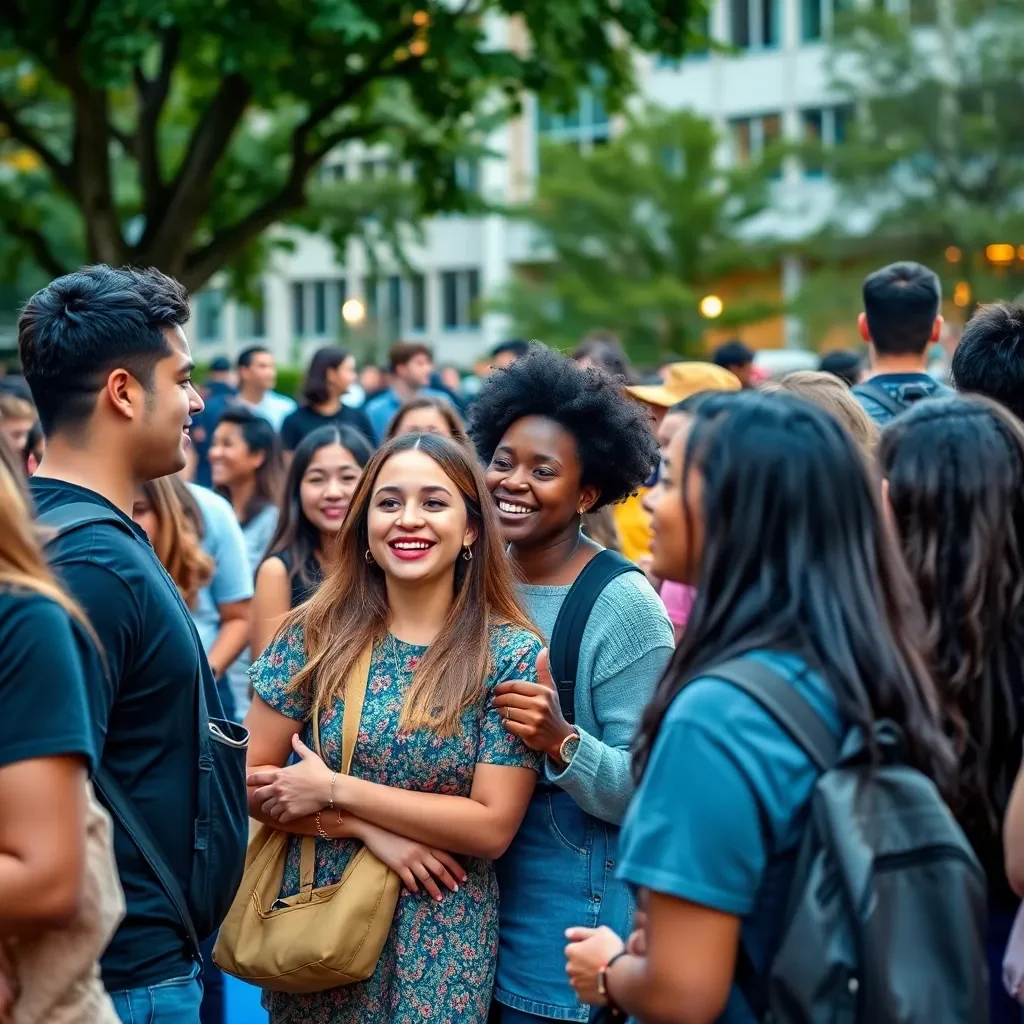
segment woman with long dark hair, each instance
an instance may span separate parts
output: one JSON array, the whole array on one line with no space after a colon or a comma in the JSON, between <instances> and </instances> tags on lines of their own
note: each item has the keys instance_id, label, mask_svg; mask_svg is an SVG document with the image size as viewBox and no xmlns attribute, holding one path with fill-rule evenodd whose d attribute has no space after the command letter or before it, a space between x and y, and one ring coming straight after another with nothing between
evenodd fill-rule
<instances>
[{"instance_id":1,"label":"woman with long dark hair","mask_svg":"<svg viewBox=\"0 0 1024 1024\"><path fill-rule=\"evenodd\" d=\"M573 693L563 707L549 672L542 672L542 685L504 684L496 696L508 730L544 756L544 773L518 835L498 867L502 896L495 1018L501 1024L537 1024L539 1020L587 1021L590 1009L580 1004L565 978L561 957L564 928L583 922L628 928L634 914L631 893L604 865L617 859L618 830L632 793L629 745L672 649L672 633L664 607L643 573L626 570L607 580L587 610L577 648ZM597 563L633 568L607 554L583 532L584 517L631 494L653 473L659 451L644 408L625 393L623 382L598 369L588 369L549 349L536 346L523 358L489 377L471 412L474 440L511 557L524 582L519 591L533 621L551 644L559 617L576 582ZM554 651L553 665L569 665L568 641Z\"/></svg>"},{"instance_id":2,"label":"woman with long dark hair","mask_svg":"<svg viewBox=\"0 0 1024 1024\"><path fill-rule=\"evenodd\" d=\"M276 531L269 545L268 554L257 573L252 619L251 657L257 658L270 642L289 612L311 596L323 581L334 542L339 534L364 468L373 454L371 446L361 433L350 428L331 425L319 428L305 437L296 449L290 464Z\"/></svg>"},{"instance_id":3,"label":"woman with long dark hair","mask_svg":"<svg viewBox=\"0 0 1024 1024\"><path fill-rule=\"evenodd\" d=\"M406 883L374 975L362 983L308 995L265 994L273 1024L399 1024L428 1017L439 1024L485 1024L497 952L498 892L492 863L513 840L535 785L538 758L502 728L502 717L491 701L500 680L535 677L540 642L518 604L501 534L480 468L465 445L431 435L404 435L384 445L366 467L340 535L332 568L317 593L296 610L251 672L256 695L245 724L251 729L249 790L251 816L295 836L280 896L299 891L298 836L318 836L314 868L318 886L333 884L364 844ZM371 660L351 774L338 775L347 679L367 649ZM310 750L313 716L318 715L326 764ZM295 751L300 762L285 768Z\"/></svg>"},{"instance_id":4,"label":"woman with long dark hair","mask_svg":"<svg viewBox=\"0 0 1024 1024\"><path fill-rule=\"evenodd\" d=\"M257 414L243 408L230 408L222 417L215 429L209 455L213 488L230 502L245 536L253 574L263 558L277 524L278 506L284 474L284 469L279 438L269 422Z\"/></svg>"},{"instance_id":5,"label":"woman with long dark hair","mask_svg":"<svg viewBox=\"0 0 1024 1024\"><path fill-rule=\"evenodd\" d=\"M756 1018L733 979L741 942L756 979L766 979L786 922L786 901L818 769L771 715L742 690L712 676L715 667L736 658L754 659L793 685L838 739L854 723L868 728L884 717L902 728L909 762L943 786L954 781L955 762L942 728L938 699L924 659L920 607L891 530L884 523L879 482L848 433L826 413L790 396L749 393L705 398L669 445L658 486L651 496L654 573L698 589L688 626L643 720L635 748L637 790L624 823L618 871L646 900L646 923L625 948L623 939L606 929L570 931L569 970L579 996L593 1005L611 1002L640 1020L686 1019L697 1024L748 1024Z\"/></svg>"},{"instance_id":6,"label":"woman with long dark hair","mask_svg":"<svg viewBox=\"0 0 1024 1024\"><path fill-rule=\"evenodd\" d=\"M1002 983L1002 957L1018 902L1006 879L1001 831L1024 743L1024 428L1011 413L983 397L959 397L918 403L884 429L879 454L887 495L906 560L921 597L942 705L960 757L958 819L985 869L989 885L989 957L992 1024L1021 1020L1021 1007L1008 996Z\"/></svg>"},{"instance_id":7,"label":"woman with long dark hair","mask_svg":"<svg viewBox=\"0 0 1024 1024\"><path fill-rule=\"evenodd\" d=\"M372 427L364 411L343 404L344 397L357 380L355 356L336 346L327 346L317 350L312 357L302 388L302 405L286 417L281 427L281 441L286 452L295 450L304 437L316 430L328 426L345 426L358 431L368 440L373 437Z\"/></svg>"}]
</instances>

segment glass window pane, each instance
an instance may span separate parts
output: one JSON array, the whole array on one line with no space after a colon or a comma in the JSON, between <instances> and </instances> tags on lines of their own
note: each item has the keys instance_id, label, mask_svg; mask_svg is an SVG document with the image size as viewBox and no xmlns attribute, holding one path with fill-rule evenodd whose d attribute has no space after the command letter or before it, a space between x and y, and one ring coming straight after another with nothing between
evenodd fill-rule
<instances>
[{"instance_id":1,"label":"glass window pane","mask_svg":"<svg viewBox=\"0 0 1024 1024\"><path fill-rule=\"evenodd\" d=\"M415 331L425 331L427 326L426 295L425 279L423 274L414 274L410 280L411 302L411 328Z\"/></svg>"},{"instance_id":2,"label":"glass window pane","mask_svg":"<svg viewBox=\"0 0 1024 1024\"><path fill-rule=\"evenodd\" d=\"M855 115L855 109L849 105L843 105L835 108L833 112L834 122L833 144L840 145L844 143L847 139L849 127L852 122Z\"/></svg>"},{"instance_id":3,"label":"glass window pane","mask_svg":"<svg viewBox=\"0 0 1024 1024\"><path fill-rule=\"evenodd\" d=\"M305 290L302 282L293 282L291 286L292 298L292 329L295 337L305 337L306 329L305 306Z\"/></svg>"},{"instance_id":4,"label":"glass window pane","mask_svg":"<svg viewBox=\"0 0 1024 1024\"><path fill-rule=\"evenodd\" d=\"M466 306L464 320L469 326L480 326L479 298L480 288L480 276L478 270L473 269L466 272Z\"/></svg>"},{"instance_id":5,"label":"glass window pane","mask_svg":"<svg viewBox=\"0 0 1024 1024\"><path fill-rule=\"evenodd\" d=\"M822 145L824 138L824 112L820 109L810 109L804 111L802 115L802 124L804 140L813 145ZM806 174L820 174L823 170L823 162L820 154L809 152L804 155L804 168Z\"/></svg>"},{"instance_id":6,"label":"glass window pane","mask_svg":"<svg viewBox=\"0 0 1024 1024\"><path fill-rule=\"evenodd\" d=\"M223 293L221 289L212 288L201 291L197 297L197 330L198 340L204 342L211 342L221 340L221 315L223 303Z\"/></svg>"},{"instance_id":7,"label":"glass window pane","mask_svg":"<svg viewBox=\"0 0 1024 1024\"><path fill-rule=\"evenodd\" d=\"M321 280L313 283L314 326L314 336L323 337L327 332L327 323L326 282Z\"/></svg>"},{"instance_id":8,"label":"glass window pane","mask_svg":"<svg viewBox=\"0 0 1024 1024\"><path fill-rule=\"evenodd\" d=\"M378 310L377 281L376 276L367 276L364 280L364 301L366 310L367 318L372 321L376 321Z\"/></svg>"},{"instance_id":9,"label":"glass window pane","mask_svg":"<svg viewBox=\"0 0 1024 1024\"><path fill-rule=\"evenodd\" d=\"M801 36L804 41L814 41L822 38L822 4L825 0L801 0Z\"/></svg>"},{"instance_id":10,"label":"glass window pane","mask_svg":"<svg viewBox=\"0 0 1024 1024\"><path fill-rule=\"evenodd\" d=\"M751 153L751 119L737 119L730 122L732 139L733 161L739 165L745 164L749 161Z\"/></svg>"},{"instance_id":11,"label":"glass window pane","mask_svg":"<svg viewBox=\"0 0 1024 1024\"><path fill-rule=\"evenodd\" d=\"M442 324L447 329L454 329L459 326L458 305L458 273L453 271L444 271L441 276L442 292Z\"/></svg>"},{"instance_id":12,"label":"glass window pane","mask_svg":"<svg viewBox=\"0 0 1024 1024\"><path fill-rule=\"evenodd\" d=\"M388 330L391 337L397 338L402 332L402 281L399 275L391 275L388 279L387 314Z\"/></svg>"},{"instance_id":13,"label":"glass window pane","mask_svg":"<svg viewBox=\"0 0 1024 1024\"><path fill-rule=\"evenodd\" d=\"M781 137L781 116L777 114L767 115L762 118L762 130L763 148L766 148Z\"/></svg>"},{"instance_id":14,"label":"glass window pane","mask_svg":"<svg viewBox=\"0 0 1024 1024\"><path fill-rule=\"evenodd\" d=\"M749 0L729 0L731 44L740 48L749 48L751 43Z\"/></svg>"},{"instance_id":15,"label":"glass window pane","mask_svg":"<svg viewBox=\"0 0 1024 1024\"><path fill-rule=\"evenodd\" d=\"M761 6L762 30L762 46L771 48L779 46L781 26L780 20L781 10L781 3L777 0L760 0Z\"/></svg>"}]
</instances>

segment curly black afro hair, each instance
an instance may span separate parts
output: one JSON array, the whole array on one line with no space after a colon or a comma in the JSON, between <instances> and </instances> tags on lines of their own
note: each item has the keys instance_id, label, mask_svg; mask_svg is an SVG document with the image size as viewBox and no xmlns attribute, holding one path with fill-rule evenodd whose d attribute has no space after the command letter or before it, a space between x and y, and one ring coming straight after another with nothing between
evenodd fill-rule
<instances>
[{"instance_id":1,"label":"curly black afro hair","mask_svg":"<svg viewBox=\"0 0 1024 1024\"><path fill-rule=\"evenodd\" d=\"M495 371L484 385L470 411L470 432L477 451L484 463L489 463L509 426L527 416L541 416L556 421L576 439L582 469L582 484L597 487L600 497L591 511L627 498L649 479L659 459L659 450L644 407L625 392L622 383L600 369L583 368L573 360L539 344L532 345L528 354L507 368Z\"/></svg>"}]
</instances>

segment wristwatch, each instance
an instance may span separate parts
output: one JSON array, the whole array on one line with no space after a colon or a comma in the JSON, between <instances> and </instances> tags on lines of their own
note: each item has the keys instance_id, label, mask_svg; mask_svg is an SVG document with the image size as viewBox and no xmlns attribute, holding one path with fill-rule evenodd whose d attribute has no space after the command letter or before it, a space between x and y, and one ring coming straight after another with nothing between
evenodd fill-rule
<instances>
[{"instance_id":1,"label":"wristwatch","mask_svg":"<svg viewBox=\"0 0 1024 1024\"><path fill-rule=\"evenodd\" d=\"M570 764L580 742L580 736L578 731L573 727L571 733L565 737L559 747L558 756L559 761L566 765Z\"/></svg>"}]
</instances>

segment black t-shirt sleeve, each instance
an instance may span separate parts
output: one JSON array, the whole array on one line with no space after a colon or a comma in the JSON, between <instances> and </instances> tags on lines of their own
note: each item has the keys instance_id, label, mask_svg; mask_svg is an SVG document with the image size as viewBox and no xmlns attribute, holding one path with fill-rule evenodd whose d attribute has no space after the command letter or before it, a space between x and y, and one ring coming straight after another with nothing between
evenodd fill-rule
<instances>
[{"instance_id":1,"label":"black t-shirt sleeve","mask_svg":"<svg viewBox=\"0 0 1024 1024\"><path fill-rule=\"evenodd\" d=\"M301 425L299 421L300 410L296 410L288 415L284 420L281 427L280 434L283 446L286 451L293 451L302 440L302 434Z\"/></svg>"},{"instance_id":2,"label":"black t-shirt sleeve","mask_svg":"<svg viewBox=\"0 0 1024 1024\"><path fill-rule=\"evenodd\" d=\"M347 426L348 425L360 431L371 445L375 447L375 434L371 423L364 409L360 408L345 408L349 415Z\"/></svg>"},{"instance_id":3,"label":"black t-shirt sleeve","mask_svg":"<svg viewBox=\"0 0 1024 1024\"><path fill-rule=\"evenodd\" d=\"M98 736L105 737L111 711L116 695L116 682L125 675L141 631L141 619L137 600L129 585L117 574L95 561L72 561L56 566L64 585L84 610L99 640L103 655L104 672L88 672L87 682L90 711Z\"/></svg>"},{"instance_id":4,"label":"black t-shirt sleeve","mask_svg":"<svg viewBox=\"0 0 1024 1024\"><path fill-rule=\"evenodd\" d=\"M85 759L91 773L97 762L96 744L90 724L86 676L80 651L67 612L56 603L44 597L4 595L0 604L5 614L0 614L0 750L0 767L37 758L78 755Z\"/></svg>"}]
</instances>

